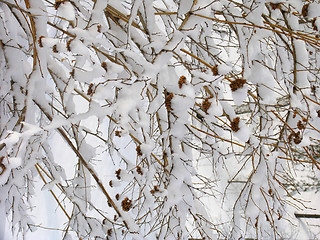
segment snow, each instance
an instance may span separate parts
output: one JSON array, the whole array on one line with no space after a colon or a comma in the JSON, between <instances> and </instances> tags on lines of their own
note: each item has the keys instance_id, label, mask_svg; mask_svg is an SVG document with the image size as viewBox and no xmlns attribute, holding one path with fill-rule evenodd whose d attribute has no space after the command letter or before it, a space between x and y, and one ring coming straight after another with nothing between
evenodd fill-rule
<instances>
[{"instance_id":1,"label":"snow","mask_svg":"<svg viewBox=\"0 0 320 240\"><path fill-rule=\"evenodd\" d=\"M295 219L294 212L316 213L318 195L316 185L319 178L318 164L319 117L318 80L319 59L317 39L313 37L319 22L319 3L310 3L307 14L301 12L306 3L299 0L266 2L262 1L226 1L156 0L62 1L51 4L47 1L30 0L31 6L10 7L4 2L0 7L0 58L1 164L3 170L0 177L1 203L0 214L7 217L0 223L0 239L10 239L9 227L14 227L14 234L19 228L24 237L15 235L15 239L85 239L98 238L145 239L210 238L305 239L319 237L315 219ZM245 84L234 91L230 88L231 81L246 79ZM240 120L239 129L230 126L238 116ZM125 198L132 200L132 206L125 206ZM273 226L279 231L279 236L274 235ZM301 143L294 134L301 133ZM316 210L306 209L301 202ZM287 190L299 201L289 197ZM211 104L206 110L203 102Z\"/></svg>"}]
</instances>

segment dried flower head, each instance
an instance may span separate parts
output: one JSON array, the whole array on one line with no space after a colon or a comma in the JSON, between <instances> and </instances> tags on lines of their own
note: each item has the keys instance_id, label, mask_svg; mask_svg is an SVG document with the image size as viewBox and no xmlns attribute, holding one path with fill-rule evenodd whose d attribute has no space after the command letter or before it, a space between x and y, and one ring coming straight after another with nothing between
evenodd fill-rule
<instances>
[{"instance_id":1,"label":"dried flower head","mask_svg":"<svg viewBox=\"0 0 320 240\"><path fill-rule=\"evenodd\" d=\"M140 166L137 166L136 170L138 174L143 175L143 174L142 170Z\"/></svg>"},{"instance_id":2,"label":"dried flower head","mask_svg":"<svg viewBox=\"0 0 320 240\"><path fill-rule=\"evenodd\" d=\"M298 132L292 132L288 137L288 142L291 142L293 138L294 143L297 144L301 143L302 139L302 136L299 135L301 134L300 131L296 131Z\"/></svg>"},{"instance_id":3,"label":"dried flower head","mask_svg":"<svg viewBox=\"0 0 320 240\"><path fill-rule=\"evenodd\" d=\"M57 47L56 43L54 46L53 44L52 50L54 53L58 53L59 52L57 48Z\"/></svg>"},{"instance_id":4,"label":"dried flower head","mask_svg":"<svg viewBox=\"0 0 320 240\"><path fill-rule=\"evenodd\" d=\"M219 75L218 67L216 64L215 66L211 68L213 75L215 76Z\"/></svg>"},{"instance_id":5,"label":"dried flower head","mask_svg":"<svg viewBox=\"0 0 320 240\"><path fill-rule=\"evenodd\" d=\"M186 77L185 76L181 76L179 79L178 83L180 90L185 83L186 85Z\"/></svg>"},{"instance_id":6,"label":"dried flower head","mask_svg":"<svg viewBox=\"0 0 320 240\"><path fill-rule=\"evenodd\" d=\"M297 127L300 131L301 130L305 129L305 126L301 120L299 122L298 120Z\"/></svg>"},{"instance_id":7,"label":"dried flower head","mask_svg":"<svg viewBox=\"0 0 320 240\"><path fill-rule=\"evenodd\" d=\"M246 80L244 79L237 79L235 80L230 83L230 87L232 91L234 91L238 90L238 89L243 87L246 82Z\"/></svg>"},{"instance_id":8,"label":"dried flower head","mask_svg":"<svg viewBox=\"0 0 320 240\"><path fill-rule=\"evenodd\" d=\"M119 169L116 171L115 172L117 179L121 180L119 179L121 179L120 175L121 173L121 169Z\"/></svg>"},{"instance_id":9,"label":"dried flower head","mask_svg":"<svg viewBox=\"0 0 320 240\"><path fill-rule=\"evenodd\" d=\"M211 98L205 98L205 99L202 103L202 109L206 114L211 105L211 102L208 100Z\"/></svg>"},{"instance_id":10,"label":"dried flower head","mask_svg":"<svg viewBox=\"0 0 320 240\"><path fill-rule=\"evenodd\" d=\"M301 13L303 17L307 17L309 10L308 12L309 3L305 4L302 8L302 9Z\"/></svg>"},{"instance_id":11,"label":"dried flower head","mask_svg":"<svg viewBox=\"0 0 320 240\"><path fill-rule=\"evenodd\" d=\"M125 211L129 211L131 209L132 205L132 201L126 197L121 203L122 209Z\"/></svg>"},{"instance_id":12,"label":"dried flower head","mask_svg":"<svg viewBox=\"0 0 320 240\"><path fill-rule=\"evenodd\" d=\"M5 172L7 168L6 167L2 162L5 157L3 156L1 156L0 161L0 168L2 169L0 173L0 176Z\"/></svg>"},{"instance_id":13,"label":"dried flower head","mask_svg":"<svg viewBox=\"0 0 320 240\"><path fill-rule=\"evenodd\" d=\"M154 193L159 192L159 190L158 186L155 185L154 188L149 192L152 194L156 194Z\"/></svg>"},{"instance_id":14,"label":"dried flower head","mask_svg":"<svg viewBox=\"0 0 320 240\"><path fill-rule=\"evenodd\" d=\"M71 51L71 46L70 48L71 42L75 39L69 39L67 42L66 46L68 51Z\"/></svg>"},{"instance_id":15,"label":"dried flower head","mask_svg":"<svg viewBox=\"0 0 320 240\"><path fill-rule=\"evenodd\" d=\"M71 73L70 71L70 75L73 79L75 75L75 69L72 69Z\"/></svg>"},{"instance_id":16,"label":"dried flower head","mask_svg":"<svg viewBox=\"0 0 320 240\"><path fill-rule=\"evenodd\" d=\"M318 31L318 26L317 28L316 22L317 18L316 17L314 18L313 19L311 22L313 29L313 30Z\"/></svg>"},{"instance_id":17,"label":"dried flower head","mask_svg":"<svg viewBox=\"0 0 320 240\"><path fill-rule=\"evenodd\" d=\"M103 27L99 24L97 27L97 30L100 34L101 32L101 27Z\"/></svg>"},{"instance_id":18,"label":"dried flower head","mask_svg":"<svg viewBox=\"0 0 320 240\"><path fill-rule=\"evenodd\" d=\"M38 40L38 43L41 48L43 47L42 39L46 37L44 36L40 36Z\"/></svg>"},{"instance_id":19,"label":"dried flower head","mask_svg":"<svg viewBox=\"0 0 320 240\"><path fill-rule=\"evenodd\" d=\"M272 10L281 9L281 3L273 3L271 2L269 3Z\"/></svg>"},{"instance_id":20,"label":"dried flower head","mask_svg":"<svg viewBox=\"0 0 320 240\"><path fill-rule=\"evenodd\" d=\"M108 70L107 63L105 62L104 61L101 65L101 66L107 73Z\"/></svg>"},{"instance_id":21,"label":"dried flower head","mask_svg":"<svg viewBox=\"0 0 320 240\"><path fill-rule=\"evenodd\" d=\"M138 156L142 156L142 153L140 145L139 145L136 147L136 151Z\"/></svg>"},{"instance_id":22,"label":"dried flower head","mask_svg":"<svg viewBox=\"0 0 320 240\"><path fill-rule=\"evenodd\" d=\"M231 123L231 127L232 131L236 132L239 131L240 127L239 129L240 118L238 117L236 117L236 119L235 117Z\"/></svg>"},{"instance_id":23,"label":"dried flower head","mask_svg":"<svg viewBox=\"0 0 320 240\"><path fill-rule=\"evenodd\" d=\"M92 83L90 83L87 93L87 95L91 95L90 96L93 94L94 90L94 84Z\"/></svg>"},{"instance_id":24,"label":"dried flower head","mask_svg":"<svg viewBox=\"0 0 320 240\"><path fill-rule=\"evenodd\" d=\"M165 98L165 106L168 112L172 110L171 103L171 101L173 97L173 93L171 93L167 92Z\"/></svg>"},{"instance_id":25,"label":"dried flower head","mask_svg":"<svg viewBox=\"0 0 320 240\"><path fill-rule=\"evenodd\" d=\"M296 132L294 135L294 139L293 140L295 144L297 144L301 143L302 139L302 136L300 136L300 131Z\"/></svg>"}]
</instances>

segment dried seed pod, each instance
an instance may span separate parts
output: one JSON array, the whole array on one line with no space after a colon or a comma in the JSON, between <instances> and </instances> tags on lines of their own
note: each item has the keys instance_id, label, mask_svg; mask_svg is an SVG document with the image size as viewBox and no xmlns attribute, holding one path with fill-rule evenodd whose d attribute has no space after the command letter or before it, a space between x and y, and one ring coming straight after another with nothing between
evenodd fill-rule
<instances>
[{"instance_id":1,"label":"dried seed pod","mask_svg":"<svg viewBox=\"0 0 320 240\"><path fill-rule=\"evenodd\" d=\"M71 51L71 46L70 48L71 42L75 39L70 39L69 41L68 39L66 46L68 51Z\"/></svg>"},{"instance_id":2,"label":"dried seed pod","mask_svg":"<svg viewBox=\"0 0 320 240\"><path fill-rule=\"evenodd\" d=\"M6 167L2 162L5 157L3 156L1 156L0 161L0 167L2 170L0 174L0 176L5 172L7 168Z\"/></svg>"},{"instance_id":3,"label":"dried seed pod","mask_svg":"<svg viewBox=\"0 0 320 240\"><path fill-rule=\"evenodd\" d=\"M121 179L120 175L121 173L121 169L117 169L119 170L115 171L116 176L119 181Z\"/></svg>"},{"instance_id":4,"label":"dried seed pod","mask_svg":"<svg viewBox=\"0 0 320 240\"><path fill-rule=\"evenodd\" d=\"M70 71L70 75L73 79L75 75L75 69L72 69L71 73Z\"/></svg>"},{"instance_id":5,"label":"dried seed pod","mask_svg":"<svg viewBox=\"0 0 320 240\"><path fill-rule=\"evenodd\" d=\"M246 80L244 79L237 79L235 80L230 83L230 87L233 92L239 89L240 88L242 88L246 82Z\"/></svg>"},{"instance_id":6,"label":"dried seed pod","mask_svg":"<svg viewBox=\"0 0 320 240\"><path fill-rule=\"evenodd\" d=\"M202 109L206 114L211 105L211 101L210 103L209 98L206 98L202 103Z\"/></svg>"},{"instance_id":7,"label":"dried seed pod","mask_svg":"<svg viewBox=\"0 0 320 240\"><path fill-rule=\"evenodd\" d=\"M173 93L171 93L167 92L165 98L165 106L168 112L172 110L173 110L171 106L171 101L173 97Z\"/></svg>"},{"instance_id":8,"label":"dried seed pod","mask_svg":"<svg viewBox=\"0 0 320 240\"><path fill-rule=\"evenodd\" d=\"M239 116L238 118L237 116L236 119L235 117L231 123L231 127L232 131L236 132L240 130L239 126L240 120Z\"/></svg>"},{"instance_id":9,"label":"dried seed pod","mask_svg":"<svg viewBox=\"0 0 320 240\"><path fill-rule=\"evenodd\" d=\"M57 47L56 43L52 48L52 50L54 53L58 53L59 52L57 48Z\"/></svg>"},{"instance_id":10,"label":"dried seed pod","mask_svg":"<svg viewBox=\"0 0 320 240\"><path fill-rule=\"evenodd\" d=\"M297 127L300 131L301 130L305 129L305 125L303 124L301 120L299 122L298 120Z\"/></svg>"},{"instance_id":11,"label":"dried seed pod","mask_svg":"<svg viewBox=\"0 0 320 240\"><path fill-rule=\"evenodd\" d=\"M142 156L142 153L140 145L139 145L136 147L136 151L138 156Z\"/></svg>"},{"instance_id":12,"label":"dried seed pod","mask_svg":"<svg viewBox=\"0 0 320 240\"><path fill-rule=\"evenodd\" d=\"M186 77L185 76L181 76L179 79L178 83L180 90L185 83L186 85Z\"/></svg>"},{"instance_id":13,"label":"dried seed pod","mask_svg":"<svg viewBox=\"0 0 320 240\"><path fill-rule=\"evenodd\" d=\"M295 144L297 144L301 143L302 139L302 137L300 135L300 131L299 131L295 133L294 134L294 139L293 140Z\"/></svg>"},{"instance_id":14,"label":"dried seed pod","mask_svg":"<svg viewBox=\"0 0 320 240\"><path fill-rule=\"evenodd\" d=\"M113 187L113 183L111 179L109 182L109 186L112 187Z\"/></svg>"},{"instance_id":15,"label":"dried seed pod","mask_svg":"<svg viewBox=\"0 0 320 240\"><path fill-rule=\"evenodd\" d=\"M320 110L317 110L317 115L320 119Z\"/></svg>"},{"instance_id":16,"label":"dried seed pod","mask_svg":"<svg viewBox=\"0 0 320 240\"><path fill-rule=\"evenodd\" d=\"M115 136L120 137L121 137L121 131L115 131Z\"/></svg>"},{"instance_id":17,"label":"dried seed pod","mask_svg":"<svg viewBox=\"0 0 320 240\"><path fill-rule=\"evenodd\" d=\"M55 2L54 7L56 10L57 10L64 1L65 0L59 0Z\"/></svg>"},{"instance_id":18,"label":"dried seed pod","mask_svg":"<svg viewBox=\"0 0 320 240\"><path fill-rule=\"evenodd\" d=\"M159 192L159 190L158 186L155 185L154 187L150 192L151 194L155 194L153 193Z\"/></svg>"},{"instance_id":19,"label":"dried seed pod","mask_svg":"<svg viewBox=\"0 0 320 240\"><path fill-rule=\"evenodd\" d=\"M293 118L296 118L297 112L298 114L297 110L294 110L293 114Z\"/></svg>"},{"instance_id":20,"label":"dried seed pod","mask_svg":"<svg viewBox=\"0 0 320 240\"><path fill-rule=\"evenodd\" d=\"M211 68L213 75L215 76L219 75L218 67L216 64L215 66Z\"/></svg>"},{"instance_id":21,"label":"dried seed pod","mask_svg":"<svg viewBox=\"0 0 320 240\"><path fill-rule=\"evenodd\" d=\"M302 9L301 13L303 17L307 17L309 10L308 12L309 3L305 4L302 8Z\"/></svg>"},{"instance_id":22,"label":"dried seed pod","mask_svg":"<svg viewBox=\"0 0 320 240\"><path fill-rule=\"evenodd\" d=\"M272 10L281 9L281 3L273 3L271 2L269 3Z\"/></svg>"},{"instance_id":23,"label":"dried seed pod","mask_svg":"<svg viewBox=\"0 0 320 240\"><path fill-rule=\"evenodd\" d=\"M92 95L94 91L94 84L92 83L90 83L87 93L87 95Z\"/></svg>"},{"instance_id":24,"label":"dried seed pod","mask_svg":"<svg viewBox=\"0 0 320 240\"><path fill-rule=\"evenodd\" d=\"M138 174L143 175L143 174L142 170L140 166L137 166L136 170Z\"/></svg>"},{"instance_id":25,"label":"dried seed pod","mask_svg":"<svg viewBox=\"0 0 320 240\"><path fill-rule=\"evenodd\" d=\"M117 193L115 196L116 200L118 201L120 199L120 195Z\"/></svg>"},{"instance_id":26,"label":"dried seed pod","mask_svg":"<svg viewBox=\"0 0 320 240\"><path fill-rule=\"evenodd\" d=\"M127 197L121 202L122 209L125 211L129 211L131 209L132 205L132 201Z\"/></svg>"},{"instance_id":27,"label":"dried seed pod","mask_svg":"<svg viewBox=\"0 0 320 240\"><path fill-rule=\"evenodd\" d=\"M112 229L108 229L107 231L107 235L110 236L112 235Z\"/></svg>"},{"instance_id":28,"label":"dried seed pod","mask_svg":"<svg viewBox=\"0 0 320 240\"><path fill-rule=\"evenodd\" d=\"M317 28L316 22L317 18L316 17L314 18L313 19L311 22L313 29L313 30L318 31L318 26Z\"/></svg>"},{"instance_id":29,"label":"dried seed pod","mask_svg":"<svg viewBox=\"0 0 320 240\"><path fill-rule=\"evenodd\" d=\"M43 47L42 39L46 37L44 36L40 36L38 40L38 43L41 48Z\"/></svg>"},{"instance_id":30,"label":"dried seed pod","mask_svg":"<svg viewBox=\"0 0 320 240\"><path fill-rule=\"evenodd\" d=\"M107 63L105 62L104 61L101 65L102 69L103 67L106 72L108 71Z\"/></svg>"}]
</instances>

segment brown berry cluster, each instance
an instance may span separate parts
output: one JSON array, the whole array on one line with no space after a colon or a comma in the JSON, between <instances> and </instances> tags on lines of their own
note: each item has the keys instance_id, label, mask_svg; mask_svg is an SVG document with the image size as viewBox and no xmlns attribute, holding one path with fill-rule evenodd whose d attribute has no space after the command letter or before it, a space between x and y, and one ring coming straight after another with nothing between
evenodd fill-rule
<instances>
[{"instance_id":1,"label":"brown berry cluster","mask_svg":"<svg viewBox=\"0 0 320 240\"><path fill-rule=\"evenodd\" d=\"M300 131L296 131L298 132L292 132L288 137L288 142L290 143L292 140L293 138L294 143L297 144L301 143L302 139L302 136L300 136Z\"/></svg>"},{"instance_id":2,"label":"brown berry cluster","mask_svg":"<svg viewBox=\"0 0 320 240\"><path fill-rule=\"evenodd\" d=\"M155 185L154 188L149 192L152 194L156 194L154 193L159 192L159 190L158 186Z\"/></svg>"},{"instance_id":3,"label":"brown berry cluster","mask_svg":"<svg viewBox=\"0 0 320 240\"><path fill-rule=\"evenodd\" d=\"M143 175L143 174L142 170L140 166L137 166L136 170L139 175Z\"/></svg>"},{"instance_id":4,"label":"brown berry cluster","mask_svg":"<svg viewBox=\"0 0 320 240\"><path fill-rule=\"evenodd\" d=\"M235 117L231 123L231 127L232 131L236 132L240 130L239 126L240 120L239 116L238 118L237 116L236 119Z\"/></svg>"},{"instance_id":5,"label":"brown berry cluster","mask_svg":"<svg viewBox=\"0 0 320 240\"><path fill-rule=\"evenodd\" d=\"M165 98L165 106L168 112L172 110L171 103L171 101L173 97L173 93L171 93L167 92Z\"/></svg>"},{"instance_id":6,"label":"brown berry cluster","mask_svg":"<svg viewBox=\"0 0 320 240\"><path fill-rule=\"evenodd\" d=\"M211 101L210 103L209 98L207 98L202 102L202 106L201 106L203 111L204 111L206 114L211 105Z\"/></svg>"},{"instance_id":7,"label":"brown berry cluster","mask_svg":"<svg viewBox=\"0 0 320 240\"><path fill-rule=\"evenodd\" d=\"M140 145L139 145L136 147L136 151L138 156L142 156L142 153Z\"/></svg>"},{"instance_id":8,"label":"brown berry cluster","mask_svg":"<svg viewBox=\"0 0 320 240\"><path fill-rule=\"evenodd\" d=\"M132 201L126 197L121 203L122 209L125 211L129 211L131 209L132 205Z\"/></svg>"},{"instance_id":9,"label":"brown berry cluster","mask_svg":"<svg viewBox=\"0 0 320 240\"><path fill-rule=\"evenodd\" d=\"M186 77L185 76L181 76L179 79L178 83L180 90L185 83L186 85Z\"/></svg>"},{"instance_id":10,"label":"brown berry cluster","mask_svg":"<svg viewBox=\"0 0 320 240\"><path fill-rule=\"evenodd\" d=\"M230 87L233 92L240 88L242 88L246 82L246 80L244 79L237 79L235 80L230 83Z\"/></svg>"},{"instance_id":11,"label":"brown berry cluster","mask_svg":"<svg viewBox=\"0 0 320 240\"><path fill-rule=\"evenodd\" d=\"M119 181L121 179L120 175L121 173L121 169L117 169L119 170L115 171L116 176Z\"/></svg>"},{"instance_id":12,"label":"brown berry cluster","mask_svg":"<svg viewBox=\"0 0 320 240\"><path fill-rule=\"evenodd\" d=\"M115 131L115 136L120 137L121 137L121 131Z\"/></svg>"}]
</instances>

